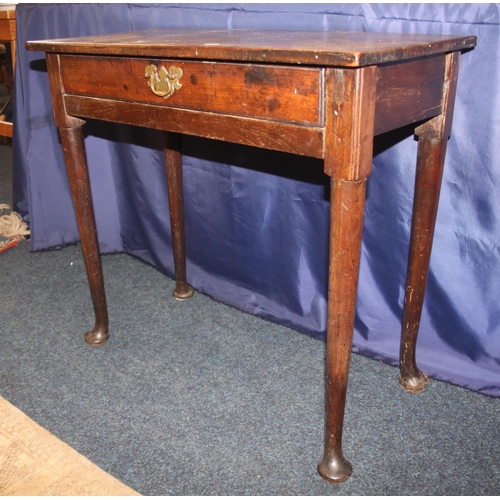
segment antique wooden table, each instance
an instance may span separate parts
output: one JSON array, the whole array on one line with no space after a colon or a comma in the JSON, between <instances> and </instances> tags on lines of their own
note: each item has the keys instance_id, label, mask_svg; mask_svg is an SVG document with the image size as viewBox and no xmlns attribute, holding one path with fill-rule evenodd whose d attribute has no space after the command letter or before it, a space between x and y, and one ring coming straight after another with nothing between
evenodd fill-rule
<instances>
[{"instance_id":1,"label":"antique wooden table","mask_svg":"<svg viewBox=\"0 0 500 500\"><path fill-rule=\"evenodd\" d=\"M372 170L373 136L414 122L419 140L416 185L401 344L400 381L405 390L416 393L424 389L429 378L415 366L415 348L428 268L447 141L450 132L461 51L475 46L475 37L364 33L231 30L150 30L102 36L28 42L27 49L46 52L56 125L60 132L96 318L95 327L84 336L89 345L102 345L108 338L108 315L82 133L85 118L136 125L164 131L176 279L175 298L186 299L194 293L186 279L182 183L181 133L282 151L323 159L325 173L331 177L331 212L327 352L325 451L317 470L328 481L344 481L353 469L342 453L341 440L355 310L364 210L366 181Z\"/></svg>"}]
</instances>

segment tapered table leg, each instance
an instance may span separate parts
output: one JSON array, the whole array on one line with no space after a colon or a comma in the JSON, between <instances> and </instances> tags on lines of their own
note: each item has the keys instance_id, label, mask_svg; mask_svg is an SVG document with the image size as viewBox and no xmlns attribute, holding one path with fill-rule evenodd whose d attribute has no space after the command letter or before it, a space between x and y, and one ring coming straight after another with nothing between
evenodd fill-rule
<instances>
[{"instance_id":1,"label":"tapered table leg","mask_svg":"<svg viewBox=\"0 0 500 500\"><path fill-rule=\"evenodd\" d=\"M180 135L178 134L164 132L164 146L168 187L171 225L176 286L173 292L173 296L178 300L185 300L189 298L194 294L194 290L187 284L184 219L183 196L182 159Z\"/></svg>"},{"instance_id":2,"label":"tapered table leg","mask_svg":"<svg viewBox=\"0 0 500 500\"><path fill-rule=\"evenodd\" d=\"M417 127L416 134L419 138L417 166L408 269L405 296L400 353L400 383L405 390L412 393L422 392L428 384L428 376L417 368L416 361L416 344L424 298L437 212L447 144L451 130L460 58L460 52L453 52L446 55L445 72L441 114Z\"/></svg>"},{"instance_id":3,"label":"tapered table leg","mask_svg":"<svg viewBox=\"0 0 500 500\"><path fill-rule=\"evenodd\" d=\"M365 67L356 69L331 69L326 72L326 93L325 97L326 123L325 173L331 177L330 240L327 341L326 350L326 405L324 455L318 466L318 472L327 481L340 482L349 478L352 472L352 465L344 457L342 449L342 434L350 359L354 326L364 213L366 182L372 168L373 139L375 107L376 67Z\"/></svg>"},{"instance_id":4,"label":"tapered table leg","mask_svg":"<svg viewBox=\"0 0 500 500\"><path fill-rule=\"evenodd\" d=\"M408 267L402 328L402 333L400 355L400 382L403 388L409 392L416 393L422 392L428 384L428 376L417 368L416 361L416 344L422 309L430 259L446 149L447 140L421 135L419 141L413 213Z\"/></svg>"},{"instance_id":5,"label":"tapered table leg","mask_svg":"<svg viewBox=\"0 0 500 500\"><path fill-rule=\"evenodd\" d=\"M366 180L346 181L332 179L331 200L330 257L326 377L326 415L324 456L318 467L319 474L328 481L339 482L349 479L353 466L343 457L342 446L342 433L348 376L354 324L362 235Z\"/></svg>"},{"instance_id":6,"label":"tapered table leg","mask_svg":"<svg viewBox=\"0 0 500 500\"><path fill-rule=\"evenodd\" d=\"M60 127L59 129L75 211L81 241L82 251L86 268L95 316L95 325L93 329L86 333L84 337L87 343L93 346L99 346L105 343L109 337L108 324L108 316L101 263L98 244L94 213L92 202L82 131L81 124L70 128Z\"/></svg>"}]
</instances>

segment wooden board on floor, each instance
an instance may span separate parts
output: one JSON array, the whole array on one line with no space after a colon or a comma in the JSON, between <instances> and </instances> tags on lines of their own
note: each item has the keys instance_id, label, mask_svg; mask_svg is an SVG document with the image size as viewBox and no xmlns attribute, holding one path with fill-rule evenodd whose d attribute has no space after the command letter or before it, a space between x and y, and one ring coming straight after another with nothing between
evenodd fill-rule
<instances>
[{"instance_id":1,"label":"wooden board on floor","mask_svg":"<svg viewBox=\"0 0 500 500\"><path fill-rule=\"evenodd\" d=\"M5 496L19 495L28 496L48 495L55 496L135 496L139 494L104 471L39 425L0 396L0 495Z\"/></svg>"}]
</instances>

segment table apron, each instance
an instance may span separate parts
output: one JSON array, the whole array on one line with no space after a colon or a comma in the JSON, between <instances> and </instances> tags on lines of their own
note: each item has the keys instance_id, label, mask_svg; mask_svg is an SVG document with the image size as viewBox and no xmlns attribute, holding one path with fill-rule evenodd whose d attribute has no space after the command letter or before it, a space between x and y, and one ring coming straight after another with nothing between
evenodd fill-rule
<instances>
[{"instance_id":1,"label":"table apron","mask_svg":"<svg viewBox=\"0 0 500 500\"><path fill-rule=\"evenodd\" d=\"M324 150L324 129L320 128L266 120L227 115L216 113L195 111L164 106L158 106L122 101L71 95L63 96L66 112L72 116L102 120L117 123L140 126L147 128L180 133L252 146L318 158L323 158Z\"/></svg>"},{"instance_id":2,"label":"table apron","mask_svg":"<svg viewBox=\"0 0 500 500\"><path fill-rule=\"evenodd\" d=\"M396 63L382 65L377 68L376 106L375 113L375 135L393 130L402 126L431 118L442 113L443 84L445 80L445 54L427 57Z\"/></svg>"},{"instance_id":3,"label":"table apron","mask_svg":"<svg viewBox=\"0 0 500 500\"><path fill-rule=\"evenodd\" d=\"M325 95L330 92L325 79L325 68L306 68L270 65L256 65L166 60L162 61L130 58L60 55L61 75L65 108L69 115L140 126L161 130L182 133L318 158L325 158L325 137L330 133L325 116L329 111ZM441 113L445 64L445 55L439 55L377 66L376 74L374 135L434 117ZM165 96L158 95L163 87L154 88L154 83L145 76L152 68L164 68L172 82L164 85ZM177 81L174 68L180 68L183 74ZM360 71L360 69L346 68L339 73Z\"/></svg>"}]
</instances>

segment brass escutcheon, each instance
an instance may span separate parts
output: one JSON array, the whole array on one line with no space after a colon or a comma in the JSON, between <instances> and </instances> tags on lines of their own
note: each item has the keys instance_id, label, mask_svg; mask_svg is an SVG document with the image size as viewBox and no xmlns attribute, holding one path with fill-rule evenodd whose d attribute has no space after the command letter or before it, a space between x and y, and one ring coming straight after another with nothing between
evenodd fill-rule
<instances>
[{"instance_id":1,"label":"brass escutcheon","mask_svg":"<svg viewBox=\"0 0 500 500\"><path fill-rule=\"evenodd\" d=\"M145 69L145 76L148 80L147 82L153 93L158 96L162 97L165 99L169 98L174 92L182 87L182 85L179 81L183 74L182 70L179 68L174 66L170 66L169 70L162 66L158 69L155 65L148 65Z\"/></svg>"}]
</instances>

